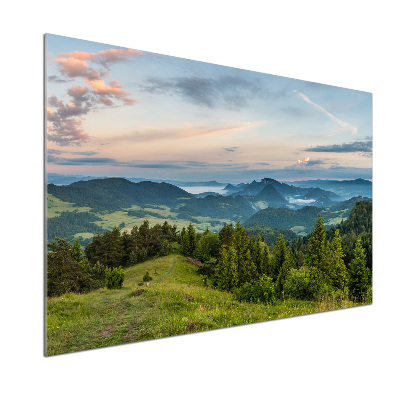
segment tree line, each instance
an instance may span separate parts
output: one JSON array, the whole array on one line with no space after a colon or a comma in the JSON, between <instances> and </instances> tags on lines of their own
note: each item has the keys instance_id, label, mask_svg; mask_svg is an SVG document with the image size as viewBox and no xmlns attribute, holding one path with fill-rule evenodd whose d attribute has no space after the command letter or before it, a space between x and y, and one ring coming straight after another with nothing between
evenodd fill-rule
<instances>
[{"instance_id":1,"label":"tree line","mask_svg":"<svg viewBox=\"0 0 400 400\"><path fill-rule=\"evenodd\" d=\"M176 242L177 230L175 225L171 225L166 222L150 227L146 219L140 227L136 226L129 232L121 232L120 228L115 227L110 231L102 233L97 233L83 251L77 239L72 246L67 239L56 237L54 241L48 243L47 264L47 296L59 296L67 292L84 293L105 286L107 275L114 281L118 275L116 270L142 262L151 257L167 255L170 250L171 243ZM112 270L115 275L110 275Z\"/></svg>"},{"instance_id":2,"label":"tree line","mask_svg":"<svg viewBox=\"0 0 400 400\"><path fill-rule=\"evenodd\" d=\"M331 240L327 240L323 218L319 215L313 230L304 246L304 253L294 251L286 244L283 234L279 235L274 246L270 248L259 234L256 238L249 236L244 227L239 221L235 224L225 224L218 234L207 231L200 235L196 233L192 225L182 229L178 237L183 255L196 258L202 262L199 271L212 286L218 289L234 292L239 300L273 302L278 299L318 300L326 296L337 298L347 296L358 302L366 301L367 297L371 296L372 274L367 265L366 252L362 244L361 235L357 238L352 249L353 255L351 262L345 264L345 255L343 251L340 230L336 229Z\"/></svg>"},{"instance_id":3,"label":"tree line","mask_svg":"<svg viewBox=\"0 0 400 400\"><path fill-rule=\"evenodd\" d=\"M217 234L207 230L202 233L197 232L191 223L178 232L176 225L171 225L166 222L150 227L147 220L140 226L135 226L129 233L116 227L103 233L97 233L83 251L77 239L73 245L57 236L54 241L48 243L47 266L47 296L58 296L68 292L84 293L106 285L107 277L119 285L122 278L121 269L144 261L151 257L167 255L173 242L179 242L181 254L201 261L198 272L203 275L206 283L218 289L232 291L239 300L273 302L277 299L317 300L325 296L348 297L360 303L371 297L372 287L372 205L358 203L346 221L339 225L334 231L325 229L323 218L319 215L311 234L288 246L283 235L279 234L274 246L269 246L261 235L252 238L241 223L225 224Z\"/></svg>"}]
</instances>

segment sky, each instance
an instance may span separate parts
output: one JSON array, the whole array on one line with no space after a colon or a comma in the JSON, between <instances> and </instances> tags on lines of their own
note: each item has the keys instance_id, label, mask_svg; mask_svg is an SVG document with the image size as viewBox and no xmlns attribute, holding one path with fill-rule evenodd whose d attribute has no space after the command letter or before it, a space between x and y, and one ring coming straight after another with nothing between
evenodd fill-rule
<instances>
[{"instance_id":1,"label":"sky","mask_svg":"<svg viewBox=\"0 0 400 400\"><path fill-rule=\"evenodd\" d=\"M261 179L265 177L288 181L315 179L372 179L372 93L363 92L207 63L48 34L46 40L47 172L74 175L133 177L137 178L201 182L212 180L235 183Z\"/></svg>"}]
</instances>

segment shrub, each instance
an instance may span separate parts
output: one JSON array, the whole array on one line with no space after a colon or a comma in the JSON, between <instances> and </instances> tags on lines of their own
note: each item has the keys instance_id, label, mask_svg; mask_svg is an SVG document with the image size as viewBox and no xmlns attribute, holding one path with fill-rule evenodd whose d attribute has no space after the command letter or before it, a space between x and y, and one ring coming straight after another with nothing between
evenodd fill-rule
<instances>
[{"instance_id":1,"label":"shrub","mask_svg":"<svg viewBox=\"0 0 400 400\"><path fill-rule=\"evenodd\" d=\"M106 281L106 285L107 289L117 289L122 287L124 279L125 279L125 274L121 266L117 268L106 268L105 271Z\"/></svg>"},{"instance_id":2,"label":"shrub","mask_svg":"<svg viewBox=\"0 0 400 400\"><path fill-rule=\"evenodd\" d=\"M301 268L299 269L290 269L286 280L283 286L283 290L286 298L292 298L302 300L310 300L315 299L318 291L315 286L311 282L309 272L306 268Z\"/></svg>"},{"instance_id":3,"label":"shrub","mask_svg":"<svg viewBox=\"0 0 400 400\"><path fill-rule=\"evenodd\" d=\"M153 280L153 279L150 275L148 271L147 271L143 278L143 282L147 282Z\"/></svg>"},{"instance_id":4,"label":"shrub","mask_svg":"<svg viewBox=\"0 0 400 400\"><path fill-rule=\"evenodd\" d=\"M266 275L262 275L258 280L251 282L246 282L239 288L234 291L235 296L237 300L251 302L263 302L269 304L274 303L276 299L275 294L275 285L272 279Z\"/></svg>"},{"instance_id":5,"label":"shrub","mask_svg":"<svg viewBox=\"0 0 400 400\"><path fill-rule=\"evenodd\" d=\"M276 296L275 298L276 289L275 285L272 279L272 278L269 277L265 275L260 276L259 284L263 294L263 302L270 304L272 304L275 302Z\"/></svg>"}]
</instances>

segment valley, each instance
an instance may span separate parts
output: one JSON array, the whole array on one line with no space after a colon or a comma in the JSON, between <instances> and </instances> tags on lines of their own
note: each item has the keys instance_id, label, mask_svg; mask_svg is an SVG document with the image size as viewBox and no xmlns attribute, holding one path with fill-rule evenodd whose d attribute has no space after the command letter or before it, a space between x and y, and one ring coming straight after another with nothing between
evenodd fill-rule
<instances>
[{"instance_id":1,"label":"valley","mask_svg":"<svg viewBox=\"0 0 400 400\"><path fill-rule=\"evenodd\" d=\"M95 234L118 227L123 231L128 231L147 220L151 227L166 221L180 229L190 223L201 233L207 230L218 232L224 224L234 223L239 220L243 222L250 232L263 234L268 226L268 238L275 241L278 234L286 232L286 237L290 240L306 235L311 231L317 215L321 212L327 226L334 226L346 219L356 202L369 199L361 196L344 197L334 192L316 187L314 181L306 182L311 186L305 187L298 187L267 178L246 184L228 185L224 188L224 194L212 193L190 193L170 183L145 181L135 182L121 178L104 178L76 181L66 185L49 184L47 188L48 240L54 240L55 236L66 237L72 243L77 237L82 245L86 245ZM371 187L371 182L362 180L362 187ZM196 191L203 187L209 190L210 186L194 186ZM335 187L337 182L330 184L329 188ZM73 218L77 213L80 218ZM328 187L325 181L322 186ZM352 185L361 185L356 182Z\"/></svg>"}]
</instances>

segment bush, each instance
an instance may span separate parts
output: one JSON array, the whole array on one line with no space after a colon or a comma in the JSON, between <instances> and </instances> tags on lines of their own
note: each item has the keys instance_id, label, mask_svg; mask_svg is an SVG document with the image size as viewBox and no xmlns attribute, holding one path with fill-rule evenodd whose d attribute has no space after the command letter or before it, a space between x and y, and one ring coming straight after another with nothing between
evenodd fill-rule
<instances>
[{"instance_id":1,"label":"bush","mask_svg":"<svg viewBox=\"0 0 400 400\"><path fill-rule=\"evenodd\" d=\"M143 278L143 282L147 282L153 280L153 279L150 275L148 271L147 271Z\"/></svg>"},{"instance_id":2,"label":"bush","mask_svg":"<svg viewBox=\"0 0 400 400\"><path fill-rule=\"evenodd\" d=\"M316 300L328 291L327 286L322 284L321 280L319 278L319 274L314 271L314 268L302 268L298 269L290 269L287 277L285 283L284 281L283 290L286 298L291 298L301 300Z\"/></svg>"},{"instance_id":3,"label":"bush","mask_svg":"<svg viewBox=\"0 0 400 400\"><path fill-rule=\"evenodd\" d=\"M276 301L275 292L276 288L272 278L265 275L262 275L258 280L251 282L247 282L243 284L240 288L236 289L234 293L237 300L241 301L254 302L263 302L268 304L272 304Z\"/></svg>"},{"instance_id":4,"label":"bush","mask_svg":"<svg viewBox=\"0 0 400 400\"><path fill-rule=\"evenodd\" d=\"M121 266L117 268L106 268L105 271L106 281L106 285L107 289L117 289L122 287L124 279L125 279L125 274Z\"/></svg>"}]
</instances>

